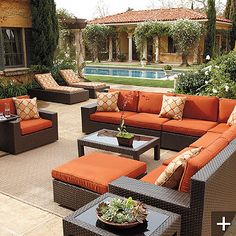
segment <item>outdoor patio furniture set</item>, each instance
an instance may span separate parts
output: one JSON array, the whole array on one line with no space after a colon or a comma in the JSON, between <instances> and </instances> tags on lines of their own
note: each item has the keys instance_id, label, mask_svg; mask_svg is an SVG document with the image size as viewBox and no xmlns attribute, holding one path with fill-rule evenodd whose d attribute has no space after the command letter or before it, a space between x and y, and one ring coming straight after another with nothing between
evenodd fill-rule
<instances>
[{"instance_id":1,"label":"outdoor patio furniture set","mask_svg":"<svg viewBox=\"0 0 236 236\"><path fill-rule=\"evenodd\" d=\"M125 108L124 115L128 131L133 133L160 137L160 147L180 151L180 152L137 181L146 171L145 163L139 162L142 167L142 172L136 172L141 170L136 160L128 160L124 158L108 154L96 153L83 156L53 170L52 174L53 178L54 201L69 208L76 210L107 191L125 197L131 196L155 207L181 215L181 235L210 235L211 215L212 211L229 211L236 210L236 187L235 182L236 174L235 170L236 162L236 125L227 125L227 121L236 105L236 101L229 99L220 99L213 97L165 94L167 96L186 97L186 102L184 108L182 120L163 118L158 116L162 106L163 94L120 90L118 104L121 111L123 107L123 103L128 94L133 96ZM122 112L98 112L95 104L91 104L81 108L82 112L82 127L84 133L98 132L84 137L85 143L91 141L99 146L99 138L94 138L103 128L117 130ZM171 162L178 156L194 148L202 149L199 153L188 161L181 178L178 188L173 189L160 186L154 184ZM111 151L116 152L113 148Z\"/></svg>"}]
</instances>

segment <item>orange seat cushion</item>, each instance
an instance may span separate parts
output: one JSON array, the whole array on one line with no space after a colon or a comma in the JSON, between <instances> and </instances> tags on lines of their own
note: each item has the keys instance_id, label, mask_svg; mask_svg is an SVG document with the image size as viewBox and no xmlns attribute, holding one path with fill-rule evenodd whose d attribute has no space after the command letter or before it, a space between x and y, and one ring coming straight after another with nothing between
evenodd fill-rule
<instances>
[{"instance_id":1,"label":"orange seat cushion","mask_svg":"<svg viewBox=\"0 0 236 236\"><path fill-rule=\"evenodd\" d=\"M165 166L169 165L170 162L178 156L183 153L187 151L193 149L189 147L187 147L185 148L172 156L172 157L167 159L163 161L162 165L167 165Z\"/></svg>"},{"instance_id":2,"label":"orange seat cushion","mask_svg":"<svg viewBox=\"0 0 236 236\"><path fill-rule=\"evenodd\" d=\"M154 184L156 180L166 168L168 166L162 165L161 165L150 172L142 178L141 177L141 181L149 183Z\"/></svg>"},{"instance_id":3,"label":"orange seat cushion","mask_svg":"<svg viewBox=\"0 0 236 236\"><path fill-rule=\"evenodd\" d=\"M236 99L229 99L221 98L219 102L219 113L218 122L223 123L227 123L227 121L231 114L233 110L236 105Z\"/></svg>"},{"instance_id":4,"label":"orange seat cushion","mask_svg":"<svg viewBox=\"0 0 236 236\"><path fill-rule=\"evenodd\" d=\"M140 90L139 97L138 112L150 113L159 114L162 106L162 102L164 93L145 92L141 92Z\"/></svg>"},{"instance_id":5,"label":"orange seat cushion","mask_svg":"<svg viewBox=\"0 0 236 236\"><path fill-rule=\"evenodd\" d=\"M167 122L162 125L162 130L168 132L176 133L193 136L201 136L205 134L208 130L216 126L217 124L217 122L208 121L204 120L200 120L194 119L185 118L182 120L171 120Z\"/></svg>"},{"instance_id":6,"label":"orange seat cushion","mask_svg":"<svg viewBox=\"0 0 236 236\"><path fill-rule=\"evenodd\" d=\"M159 118L157 114L143 113L138 113L138 114L127 117L125 120L126 125L128 125L130 126L144 128L157 130L161 130L161 125L168 121L170 119L164 118Z\"/></svg>"},{"instance_id":7,"label":"orange seat cushion","mask_svg":"<svg viewBox=\"0 0 236 236\"><path fill-rule=\"evenodd\" d=\"M118 103L118 107L122 112L124 105L125 101L126 103L126 105L124 109L126 111L130 111L137 112L138 107L139 95L139 91L125 90L120 90L110 89L109 92L119 91Z\"/></svg>"},{"instance_id":8,"label":"orange seat cushion","mask_svg":"<svg viewBox=\"0 0 236 236\"><path fill-rule=\"evenodd\" d=\"M0 99L0 111L4 112L5 108L5 103L9 103L10 105L10 113L12 114L16 114L16 111L14 102L12 98L3 98L5 99ZM29 98L29 96L27 95L22 96L16 97L19 99L25 98Z\"/></svg>"},{"instance_id":9,"label":"orange seat cushion","mask_svg":"<svg viewBox=\"0 0 236 236\"><path fill-rule=\"evenodd\" d=\"M183 118L187 118L212 121L217 121L218 117L218 114L219 100L217 97L207 96L202 96L184 95L180 95L186 97L187 97L183 113Z\"/></svg>"},{"instance_id":10,"label":"orange seat cushion","mask_svg":"<svg viewBox=\"0 0 236 236\"><path fill-rule=\"evenodd\" d=\"M225 123L221 123L219 124L213 128L208 131L210 132L219 133L223 133L224 132L230 128L230 126Z\"/></svg>"},{"instance_id":11,"label":"orange seat cushion","mask_svg":"<svg viewBox=\"0 0 236 236\"><path fill-rule=\"evenodd\" d=\"M230 142L236 138L236 125L234 125L232 126L223 133L221 135L222 138L224 138L229 142Z\"/></svg>"},{"instance_id":12,"label":"orange seat cushion","mask_svg":"<svg viewBox=\"0 0 236 236\"><path fill-rule=\"evenodd\" d=\"M203 167L211 160L222 150L228 145L228 143L226 139L222 138L218 138L217 140L206 148L201 151L198 155L189 160L186 167L180 183L179 190L180 191L185 192L189 192L190 188L191 177L196 173Z\"/></svg>"},{"instance_id":13,"label":"orange seat cushion","mask_svg":"<svg viewBox=\"0 0 236 236\"><path fill-rule=\"evenodd\" d=\"M122 112L96 112L92 114L91 113L90 118L93 121L95 121L108 123L119 124L121 120L121 118ZM138 113L134 112L125 111L124 113L124 117L126 118L130 116L135 115Z\"/></svg>"},{"instance_id":14,"label":"orange seat cushion","mask_svg":"<svg viewBox=\"0 0 236 236\"><path fill-rule=\"evenodd\" d=\"M126 158L108 154L95 152L79 158L74 159L59 167L52 170L52 177L56 179L70 184L79 186L86 189L102 194L108 192L108 184L114 180L122 176L128 176L126 177L136 178L142 174L146 173L146 163Z\"/></svg>"},{"instance_id":15,"label":"orange seat cushion","mask_svg":"<svg viewBox=\"0 0 236 236\"><path fill-rule=\"evenodd\" d=\"M208 132L205 134L196 141L189 146L192 147L201 147L206 148L217 140L221 135L220 133Z\"/></svg>"},{"instance_id":16,"label":"orange seat cushion","mask_svg":"<svg viewBox=\"0 0 236 236\"><path fill-rule=\"evenodd\" d=\"M38 119L25 120L20 122L20 126L21 134L24 135L40 131L41 130L46 129L52 127L52 121L50 120L48 120L40 118Z\"/></svg>"}]
</instances>

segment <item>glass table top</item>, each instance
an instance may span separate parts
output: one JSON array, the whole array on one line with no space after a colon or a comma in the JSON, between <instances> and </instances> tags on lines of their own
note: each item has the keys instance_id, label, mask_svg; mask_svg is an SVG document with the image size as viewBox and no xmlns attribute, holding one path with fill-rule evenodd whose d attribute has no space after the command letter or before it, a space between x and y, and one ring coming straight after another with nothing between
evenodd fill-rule
<instances>
[{"instance_id":1,"label":"glass table top","mask_svg":"<svg viewBox=\"0 0 236 236\"><path fill-rule=\"evenodd\" d=\"M93 133L84 137L83 140L90 141L98 142L98 143L111 145L115 146L119 146L116 136L116 135L118 132L119 131L105 130L100 130L100 131ZM135 135L132 148L138 148L146 144L155 138L151 137L140 135L135 134Z\"/></svg>"},{"instance_id":2,"label":"glass table top","mask_svg":"<svg viewBox=\"0 0 236 236\"><path fill-rule=\"evenodd\" d=\"M106 225L98 220L97 217L96 212L96 208L97 208L99 203L98 203L81 214L75 217L75 220L78 220L105 230L120 236L129 236L131 235L136 236L134 235L140 236L140 235L144 236L148 236L150 235L162 225L169 217L169 216L159 213L156 211L150 210L148 207L148 214L146 222L135 227L131 229L115 229ZM112 197L108 197L101 201L110 201Z\"/></svg>"}]
</instances>

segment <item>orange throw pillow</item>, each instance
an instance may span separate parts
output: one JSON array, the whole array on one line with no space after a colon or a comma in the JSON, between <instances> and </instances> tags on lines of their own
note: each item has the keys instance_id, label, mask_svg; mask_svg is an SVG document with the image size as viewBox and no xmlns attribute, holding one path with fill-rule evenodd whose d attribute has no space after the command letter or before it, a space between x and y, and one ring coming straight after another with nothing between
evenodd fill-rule
<instances>
[{"instance_id":1,"label":"orange throw pillow","mask_svg":"<svg viewBox=\"0 0 236 236\"><path fill-rule=\"evenodd\" d=\"M115 112L113 111L119 112L118 103L119 92L117 90L116 92L100 93L98 91L97 96L97 111L104 112Z\"/></svg>"},{"instance_id":2,"label":"orange throw pillow","mask_svg":"<svg viewBox=\"0 0 236 236\"><path fill-rule=\"evenodd\" d=\"M178 97L168 96L164 95L163 98L162 107L160 112L159 117L162 117L166 118L179 120L182 119L183 113L184 108L185 104L187 98L185 97Z\"/></svg>"},{"instance_id":3,"label":"orange throw pillow","mask_svg":"<svg viewBox=\"0 0 236 236\"><path fill-rule=\"evenodd\" d=\"M162 173L157 179L155 182L155 185L157 185L173 189L177 189L179 185L181 179L184 172L184 170L188 160L195 156L199 154L202 148L203 147L201 147L197 148L191 149L181 154L175 158L170 162L166 168Z\"/></svg>"},{"instance_id":4,"label":"orange throw pillow","mask_svg":"<svg viewBox=\"0 0 236 236\"><path fill-rule=\"evenodd\" d=\"M234 109L231 114L227 122L227 123L229 126L236 125L236 107L235 105Z\"/></svg>"},{"instance_id":5,"label":"orange throw pillow","mask_svg":"<svg viewBox=\"0 0 236 236\"><path fill-rule=\"evenodd\" d=\"M29 99L21 99L13 98L13 100L15 104L17 114L20 118L20 120L25 120L36 119L40 118L37 105L37 98Z\"/></svg>"}]
</instances>

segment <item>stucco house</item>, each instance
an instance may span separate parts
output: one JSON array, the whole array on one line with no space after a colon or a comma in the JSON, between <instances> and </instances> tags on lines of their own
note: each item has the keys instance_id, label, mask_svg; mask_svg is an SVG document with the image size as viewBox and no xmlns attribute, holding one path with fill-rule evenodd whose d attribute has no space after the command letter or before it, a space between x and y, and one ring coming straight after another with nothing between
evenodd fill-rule
<instances>
[{"instance_id":1,"label":"stucco house","mask_svg":"<svg viewBox=\"0 0 236 236\"><path fill-rule=\"evenodd\" d=\"M30 0L0 0L0 7L1 11L0 14L0 71L6 70L14 68L23 68L27 67L29 60L29 41L30 29L32 26L30 4Z\"/></svg>"},{"instance_id":2,"label":"stucco house","mask_svg":"<svg viewBox=\"0 0 236 236\"><path fill-rule=\"evenodd\" d=\"M143 22L148 21L169 22L173 22L179 19L187 19L199 22L202 24L206 24L208 20L206 14L191 9L183 8L172 8L168 9L156 9L135 11L133 10L92 20L88 24L102 24L115 27L118 34L118 38L116 42L112 42L111 38L107 44L107 49L110 61L120 53L124 54L127 61L139 60L140 59L135 47L134 38L134 31L137 25ZM172 37L163 36L158 38L154 38L147 41L146 45L143 52L143 57L154 62L173 63L181 63L181 55L177 52ZM217 53L222 53L229 50L229 32L232 26L232 22L227 19L217 17L216 24L217 32L215 49ZM204 44L204 35L202 35L199 45L195 48L193 48L192 53L188 59L190 63L199 63L203 60Z\"/></svg>"}]
</instances>

